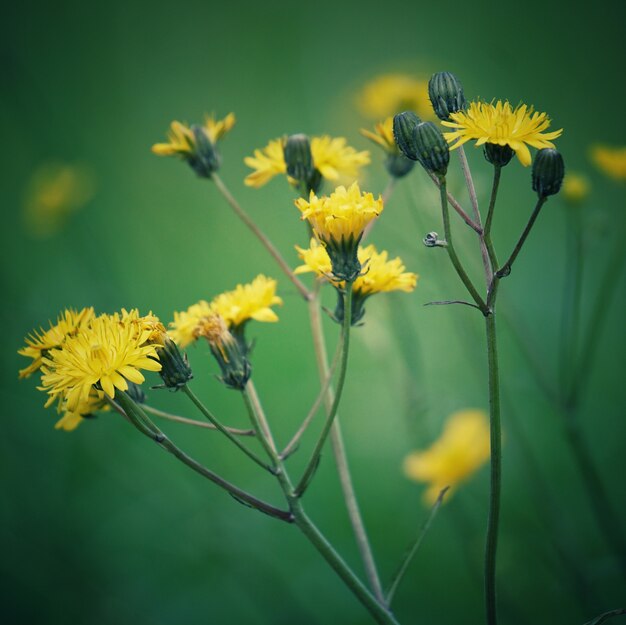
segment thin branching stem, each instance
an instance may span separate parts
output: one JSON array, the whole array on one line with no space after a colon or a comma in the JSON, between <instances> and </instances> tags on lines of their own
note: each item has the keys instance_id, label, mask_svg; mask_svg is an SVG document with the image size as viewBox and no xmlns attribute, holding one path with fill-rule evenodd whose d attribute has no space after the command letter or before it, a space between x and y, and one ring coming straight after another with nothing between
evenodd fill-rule
<instances>
[{"instance_id":1,"label":"thin branching stem","mask_svg":"<svg viewBox=\"0 0 626 625\"><path fill-rule=\"evenodd\" d=\"M475 223L462 207L456 198L446 189L446 193L447 199L450 204L468 226L476 232L480 234L482 231L481 227ZM438 188L441 188L442 182L436 174L429 172L427 172L429 176Z\"/></svg>"}]
</instances>

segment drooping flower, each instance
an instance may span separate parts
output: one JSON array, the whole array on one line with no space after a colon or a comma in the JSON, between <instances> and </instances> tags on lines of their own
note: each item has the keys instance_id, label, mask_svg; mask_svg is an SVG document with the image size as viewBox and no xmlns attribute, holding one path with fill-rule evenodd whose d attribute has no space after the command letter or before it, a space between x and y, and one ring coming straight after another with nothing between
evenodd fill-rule
<instances>
[{"instance_id":1,"label":"drooping flower","mask_svg":"<svg viewBox=\"0 0 626 625\"><path fill-rule=\"evenodd\" d=\"M394 115L405 110L410 110L425 118L432 118L433 114L428 93L428 82L414 77L410 75L394 73L379 76L366 84L358 98L358 105L363 114L369 118L378 119Z\"/></svg>"},{"instance_id":2,"label":"drooping flower","mask_svg":"<svg viewBox=\"0 0 626 625\"><path fill-rule=\"evenodd\" d=\"M357 255L358 246L366 226L384 210L382 198L375 199L371 193L362 193L356 181L347 189L341 186L328 196L318 197L312 192L308 201L301 197L294 202L302 214L302 220L307 219L315 235L324 245L331 261L333 274L336 279L352 282L357 278L361 270Z\"/></svg>"},{"instance_id":3,"label":"drooping flower","mask_svg":"<svg viewBox=\"0 0 626 625\"><path fill-rule=\"evenodd\" d=\"M575 204L582 202L588 195L590 190L590 185L588 180L584 175L573 172L570 172L565 175L563 182L561 191L564 198L570 203Z\"/></svg>"},{"instance_id":4,"label":"drooping flower","mask_svg":"<svg viewBox=\"0 0 626 625\"><path fill-rule=\"evenodd\" d=\"M373 244L358 249L358 259L363 269L361 273L353 283L352 324L358 323L362 318L365 312L364 305L367 298L378 293L397 291L410 292L415 289L418 277L415 273L406 272L404 265L399 257L390 260L386 251L378 252ZM332 268L330 258L325 247L313 238L308 249L296 248L304 264L296 268L294 273L314 272L318 278L329 279L340 292L345 286L345 282L333 280L331 273ZM335 316L340 323L343 319L343 298L340 293Z\"/></svg>"},{"instance_id":5,"label":"drooping flower","mask_svg":"<svg viewBox=\"0 0 626 625\"><path fill-rule=\"evenodd\" d=\"M447 420L442 434L428 449L411 453L404 459L404 471L407 477L415 481L428 483L428 488L424 495L425 502L433 505L442 489L449 486L453 490L472 475L490 458L490 429L487 415L482 410L462 410L451 415Z\"/></svg>"},{"instance_id":6,"label":"drooping flower","mask_svg":"<svg viewBox=\"0 0 626 625\"><path fill-rule=\"evenodd\" d=\"M153 153L162 156L177 156L187 161L200 177L208 177L220 167L220 157L216 147L218 142L231 130L236 121L234 113L229 113L223 120L215 120L213 115L206 117L204 125L189 125L176 121L172 121L168 135L168 142L153 144L152 149Z\"/></svg>"},{"instance_id":7,"label":"drooping flower","mask_svg":"<svg viewBox=\"0 0 626 625\"><path fill-rule=\"evenodd\" d=\"M51 350L42 360L42 384L40 388L50 395L47 406L58 400L68 412L76 412L81 404L87 401L92 389L103 390L109 398L114 398L116 389L123 391L128 390L128 381L141 384L145 379L140 370L159 371L162 365L158 362L155 344L149 342L153 331L149 327L139 331L137 325L128 319L123 320L123 315L101 315L82 328L74 336L68 336L59 349Z\"/></svg>"},{"instance_id":8,"label":"drooping flower","mask_svg":"<svg viewBox=\"0 0 626 625\"><path fill-rule=\"evenodd\" d=\"M353 180L359 176L360 168L370 163L369 152L365 151L358 151L348 145L346 139L342 137L335 138L326 135L311 138L310 143L313 165L322 178L331 181L336 181L342 178ZM244 158L245 164L254 170L244 181L247 186L258 188L264 185L277 175L286 174L287 169L284 156L283 139L277 139L269 142L265 148L254 150L254 156ZM298 182L290 178L290 183L295 184Z\"/></svg>"},{"instance_id":9,"label":"drooping flower","mask_svg":"<svg viewBox=\"0 0 626 625\"><path fill-rule=\"evenodd\" d=\"M476 101L470 103L468 109L450 114L450 121L441 121L443 125L454 130L444 134L452 149L456 149L468 141L475 140L477 146L488 144L510 147L516 154L522 165L529 166L532 160L528 145L537 149L555 147L551 140L559 137L563 133L562 129L550 132L544 132L550 127L550 120L546 113L535 112L524 103L514 108L507 102L499 101L495 104Z\"/></svg>"},{"instance_id":10,"label":"drooping flower","mask_svg":"<svg viewBox=\"0 0 626 625\"><path fill-rule=\"evenodd\" d=\"M83 327L89 324L95 315L93 307L89 307L77 311L73 309L67 309L60 314L55 325L50 322L50 328L46 330L34 330L25 340L26 346L18 351L19 354L32 359L33 363L19 372L19 378L26 378L41 368L42 358L54 349L58 349L69 336L73 336Z\"/></svg>"},{"instance_id":11,"label":"drooping flower","mask_svg":"<svg viewBox=\"0 0 626 625\"><path fill-rule=\"evenodd\" d=\"M614 147L603 145L596 145L591 148L590 152L591 158L595 165L605 174L617 180L626 180L626 146L620 146Z\"/></svg>"}]
</instances>

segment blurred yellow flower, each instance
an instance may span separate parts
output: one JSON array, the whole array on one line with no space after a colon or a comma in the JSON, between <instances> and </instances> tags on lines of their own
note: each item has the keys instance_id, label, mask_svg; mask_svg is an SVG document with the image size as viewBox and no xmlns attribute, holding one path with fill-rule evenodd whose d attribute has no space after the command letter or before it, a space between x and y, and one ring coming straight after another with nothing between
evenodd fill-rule
<instances>
[{"instance_id":1,"label":"blurred yellow flower","mask_svg":"<svg viewBox=\"0 0 626 625\"><path fill-rule=\"evenodd\" d=\"M201 319L208 317L214 314L211 304L204 300L198 302L190 306L186 311L174 311L174 319L169 325L169 334L174 341L183 349L195 341L197 337L196 330Z\"/></svg>"},{"instance_id":2,"label":"blurred yellow flower","mask_svg":"<svg viewBox=\"0 0 626 625\"><path fill-rule=\"evenodd\" d=\"M67 402L62 402L59 407L63 415L55 425L55 429L61 429L65 431L72 431L78 427L85 419L91 417L95 412L102 411L108 411L110 407L106 400L102 391L92 389L85 401L80 401L75 409L71 412L67 407Z\"/></svg>"},{"instance_id":3,"label":"blurred yellow flower","mask_svg":"<svg viewBox=\"0 0 626 625\"><path fill-rule=\"evenodd\" d=\"M49 351L42 359L42 389L50 395L47 406L58 400L65 410L75 413L83 402L87 402L93 388L102 389L110 398L114 398L116 389L123 391L128 390L128 380L140 385L145 379L140 370L159 371L161 367L154 344L149 343L152 332L148 327L138 333L136 324L120 315L102 315L93 319L73 336L68 336L59 348Z\"/></svg>"},{"instance_id":4,"label":"blurred yellow flower","mask_svg":"<svg viewBox=\"0 0 626 625\"><path fill-rule=\"evenodd\" d=\"M413 111L423 118L433 118L433 112L428 93L428 82L417 79L410 75L395 73L378 76L366 84L358 98L358 104L361 111L365 116L376 119L386 118L406 110Z\"/></svg>"},{"instance_id":5,"label":"blurred yellow flower","mask_svg":"<svg viewBox=\"0 0 626 625\"><path fill-rule=\"evenodd\" d=\"M90 307L81 310L67 309L58 316L56 324L51 323L49 330L34 330L25 338L26 346L18 351L20 355L31 358L33 362L27 367L19 371L19 378L27 378L33 373L39 370L42 364L42 359L50 350L57 349L63 344L67 337L75 335L81 328L87 326L95 316L94 309Z\"/></svg>"},{"instance_id":6,"label":"blurred yellow flower","mask_svg":"<svg viewBox=\"0 0 626 625\"><path fill-rule=\"evenodd\" d=\"M168 143L157 143L152 146L152 152L158 155L165 156L171 156L176 155L185 158L195 153L197 141L192 128L187 124L176 121L172 121L167 137ZM236 120L234 113L230 112L224 119L215 121L214 115L206 116L204 125L199 127L211 144L215 145L224 135L230 131L235 124Z\"/></svg>"},{"instance_id":7,"label":"blurred yellow flower","mask_svg":"<svg viewBox=\"0 0 626 625\"><path fill-rule=\"evenodd\" d=\"M509 102L499 101L495 104L481 102L471 102L466 110L450 114L451 121L441 121L442 125L455 130L443 134L450 144L451 149L456 149L468 141L476 139L476 147L488 143L503 146L508 145L516 154L522 165L529 166L532 160L528 145L537 149L555 147L551 140L559 137L563 133L562 129L548 133L544 132L550 125L550 120L546 113L535 112L525 104L520 105L513 109Z\"/></svg>"},{"instance_id":8,"label":"blurred yellow flower","mask_svg":"<svg viewBox=\"0 0 626 625\"><path fill-rule=\"evenodd\" d=\"M358 151L348 145L346 139L342 137L335 138L326 135L311 138L311 152L314 167L325 180L336 181L343 177L353 180L357 178L361 167L370 163L369 151ZM265 148L254 150L254 156L244 158L245 164L254 170L244 181L247 186L258 188L264 185L277 175L286 174L286 165L284 157L282 139L277 139L269 142Z\"/></svg>"},{"instance_id":9,"label":"blurred yellow flower","mask_svg":"<svg viewBox=\"0 0 626 625\"><path fill-rule=\"evenodd\" d=\"M603 145L595 145L590 149L591 158L595 165L605 174L617 180L626 180L626 146L618 146L614 147Z\"/></svg>"},{"instance_id":10,"label":"blurred yellow flower","mask_svg":"<svg viewBox=\"0 0 626 625\"><path fill-rule=\"evenodd\" d=\"M578 203L584 200L589 194L590 187L588 179L583 175L572 172L566 174L563 183L561 192L564 198L571 203Z\"/></svg>"},{"instance_id":11,"label":"blurred yellow flower","mask_svg":"<svg viewBox=\"0 0 626 625\"><path fill-rule=\"evenodd\" d=\"M91 170L87 166L62 163L46 163L35 170L27 184L23 206L23 212L25 225L31 235L38 237L49 237L57 233L64 225L67 219L71 214L84 207L93 197L95 193L95 179Z\"/></svg>"},{"instance_id":12,"label":"blurred yellow flower","mask_svg":"<svg viewBox=\"0 0 626 625\"><path fill-rule=\"evenodd\" d=\"M361 134L376 144L388 153L399 153L399 150L395 142L393 131L393 117L388 117L375 125L373 132L368 129L360 129Z\"/></svg>"},{"instance_id":13,"label":"blurred yellow flower","mask_svg":"<svg viewBox=\"0 0 626 625\"><path fill-rule=\"evenodd\" d=\"M490 430L487 414L480 410L463 410L452 414L447 420L442 435L428 449L411 453L404 459L404 471L407 477L418 482L425 482L429 485L424 495L425 501L429 504L434 504L441 490L448 486L453 490L474 473L490 458Z\"/></svg>"}]
</instances>

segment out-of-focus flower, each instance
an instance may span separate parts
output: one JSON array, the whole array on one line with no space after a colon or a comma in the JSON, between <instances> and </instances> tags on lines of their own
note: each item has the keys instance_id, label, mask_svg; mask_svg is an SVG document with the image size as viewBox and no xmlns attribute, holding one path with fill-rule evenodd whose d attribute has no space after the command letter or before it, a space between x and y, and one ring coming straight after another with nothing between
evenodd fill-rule
<instances>
[{"instance_id":1,"label":"out-of-focus flower","mask_svg":"<svg viewBox=\"0 0 626 625\"><path fill-rule=\"evenodd\" d=\"M591 159L596 166L605 174L617 180L626 180L626 146L618 146L614 147L603 145L594 145L590 151Z\"/></svg>"},{"instance_id":2,"label":"out-of-focus flower","mask_svg":"<svg viewBox=\"0 0 626 625\"><path fill-rule=\"evenodd\" d=\"M55 429L59 429L70 432L76 429L84 420L92 417L97 412L108 411L110 407L105 398L104 392L92 388L86 400L80 401L74 410L68 410L66 401L61 402L59 406L59 411L64 415L59 419L55 425Z\"/></svg>"},{"instance_id":3,"label":"out-of-focus flower","mask_svg":"<svg viewBox=\"0 0 626 625\"><path fill-rule=\"evenodd\" d=\"M414 165L414 161L410 160L399 150L394 138L393 125L393 117L388 117L383 121L376 124L373 132L368 129L360 129L361 134L383 149L386 155L385 166L389 174L396 178L402 177L410 172Z\"/></svg>"},{"instance_id":4,"label":"out-of-focus flower","mask_svg":"<svg viewBox=\"0 0 626 625\"><path fill-rule=\"evenodd\" d=\"M31 235L43 238L52 236L62 229L70 215L81 209L90 202L95 193L95 178L90 168L84 165L76 165L65 163L46 163L35 170L27 184L24 198L23 211L25 226Z\"/></svg>"},{"instance_id":5,"label":"out-of-focus flower","mask_svg":"<svg viewBox=\"0 0 626 625\"><path fill-rule=\"evenodd\" d=\"M441 436L426 450L413 452L404 459L404 471L407 477L415 481L428 483L428 488L424 495L425 501L432 506L443 488L450 486L453 491L473 474L490 458L490 432L488 418L484 412L479 410L463 410L453 414L448 418Z\"/></svg>"},{"instance_id":6,"label":"out-of-focus flower","mask_svg":"<svg viewBox=\"0 0 626 625\"><path fill-rule=\"evenodd\" d=\"M551 132L545 132L551 124L546 113L533 112L532 107L522 104L513 109L509 102L499 101L495 104L475 101L470 103L467 109L450 115L450 121L442 121L443 125L455 130L444 134L452 149L456 149L468 141L476 139L476 145L493 144L501 146L509 146L516 154L522 165L529 166L532 160L528 145L537 149L555 147L551 140L559 137L563 133L562 129Z\"/></svg>"},{"instance_id":7,"label":"out-of-focus flower","mask_svg":"<svg viewBox=\"0 0 626 625\"><path fill-rule=\"evenodd\" d=\"M569 202L574 204L582 202L589 195L590 189L590 183L586 176L574 172L570 172L565 175L562 187L562 196Z\"/></svg>"},{"instance_id":8,"label":"out-of-focus flower","mask_svg":"<svg viewBox=\"0 0 626 625\"><path fill-rule=\"evenodd\" d=\"M358 151L348 145L346 139L342 137L335 138L325 135L311 138L310 146L314 169L326 180L335 181L345 177L351 181L359 177L360 168L370 163L369 151ZM254 156L245 157L244 161L246 165L254 170L244 181L247 186L258 188L264 185L277 175L286 174L287 168L284 155L282 139L276 139L269 142L265 148L254 150ZM296 180L290 179L291 184L297 184Z\"/></svg>"},{"instance_id":9,"label":"out-of-focus flower","mask_svg":"<svg viewBox=\"0 0 626 625\"><path fill-rule=\"evenodd\" d=\"M428 92L428 82L407 74L393 73L378 76L365 85L358 97L358 105L361 111L365 116L375 119L379 119L394 115L405 110L415 111L420 117L433 118L433 113Z\"/></svg>"},{"instance_id":10,"label":"out-of-focus flower","mask_svg":"<svg viewBox=\"0 0 626 625\"><path fill-rule=\"evenodd\" d=\"M375 199L371 193L362 193L356 181L347 189L341 186L328 196L318 197L312 192L309 199L299 198L295 202L302 215L302 220L307 219L315 235L325 246L331 261L333 274L336 279L352 282L357 278L361 270L361 265L358 261L357 254L358 246L366 226L383 211L383 203L382 198Z\"/></svg>"},{"instance_id":11,"label":"out-of-focus flower","mask_svg":"<svg viewBox=\"0 0 626 625\"><path fill-rule=\"evenodd\" d=\"M214 313L210 304L206 300L202 300L192 305L185 311L174 311L174 319L169 325L169 334L174 341L183 349L195 341L197 337L195 332L199 322L202 318L207 317Z\"/></svg>"}]
</instances>

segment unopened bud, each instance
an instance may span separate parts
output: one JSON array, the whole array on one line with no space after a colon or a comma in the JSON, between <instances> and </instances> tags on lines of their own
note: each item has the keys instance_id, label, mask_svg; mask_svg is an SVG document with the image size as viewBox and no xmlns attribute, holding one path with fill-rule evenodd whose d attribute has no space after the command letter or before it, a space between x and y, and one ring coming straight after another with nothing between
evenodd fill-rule
<instances>
[{"instance_id":1,"label":"unopened bud","mask_svg":"<svg viewBox=\"0 0 626 625\"><path fill-rule=\"evenodd\" d=\"M448 144L441 132L433 122L422 122L415 128L415 138L417 158L422 165L426 170L439 176L446 176L449 160L449 149Z\"/></svg>"},{"instance_id":2,"label":"unopened bud","mask_svg":"<svg viewBox=\"0 0 626 625\"><path fill-rule=\"evenodd\" d=\"M206 131L202 126L194 125L190 127L193 133L195 141L194 151L188 158L189 163L198 176L208 178L219 169L221 162L220 156L216 148L207 136Z\"/></svg>"},{"instance_id":3,"label":"unopened bud","mask_svg":"<svg viewBox=\"0 0 626 625\"><path fill-rule=\"evenodd\" d=\"M504 167L510 162L515 153L510 147L509 145L501 145L490 143L486 143L484 146L484 155L487 161L497 167Z\"/></svg>"},{"instance_id":4,"label":"unopened bud","mask_svg":"<svg viewBox=\"0 0 626 625\"><path fill-rule=\"evenodd\" d=\"M560 153L556 150L552 148L545 148L538 151L533 162L532 173L532 185L533 189L542 198L559 193L564 177L564 162Z\"/></svg>"},{"instance_id":5,"label":"unopened bud","mask_svg":"<svg viewBox=\"0 0 626 625\"><path fill-rule=\"evenodd\" d=\"M450 114L458 112L465 109L467 104L463 91L463 87L455 75L449 72L438 72L432 76L429 81L428 88L429 97L434 110L439 119L446 121L450 119Z\"/></svg>"},{"instance_id":6,"label":"unopened bud","mask_svg":"<svg viewBox=\"0 0 626 625\"><path fill-rule=\"evenodd\" d=\"M163 386L173 390L177 390L187 384L193 377L193 375L186 353L181 352L176 343L166 336L163 347L157 347L157 354L162 367L159 373L163 381Z\"/></svg>"},{"instance_id":7,"label":"unopened bud","mask_svg":"<svg viewBox=\"0 0 626 625\"><path fill-rule=\"evenodd\" d=\"M415 139L415 130L421 121L419 117L414 113L410 111L405 111L394 116L393 123L393 132L396 143L400 151L408 158L414 161L418 160Z\"/></svg>"}]
</instances>

